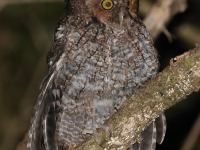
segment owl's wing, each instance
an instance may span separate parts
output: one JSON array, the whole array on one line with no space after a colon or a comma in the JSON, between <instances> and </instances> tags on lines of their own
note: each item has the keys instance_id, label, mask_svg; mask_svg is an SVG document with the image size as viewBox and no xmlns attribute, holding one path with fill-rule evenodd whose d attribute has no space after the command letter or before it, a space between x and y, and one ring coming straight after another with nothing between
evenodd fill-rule
<instances>
[{"instance_id":1,"label":"owl's wing","mask_svg":"<svg viewBox=\"0 0 200 150\"><path fill-rule=\"evenodd\" d=\"M164 114L160 115L158 118L157 117L155 121L156 125L157 136L156 140L158 144L161 144L163 141L165 136L166 130L166 118Z\"/></svg>"},{"instance_id":2,"label":"owl's wing","mask_svg":"<svg viewBox=\"0 0 200 150\"><path fill-rule=\"evenodd\" d=\"M155 121L154 121L150 124L151 125L147 127L144 132L143 131L141 135L142 141L139 146L139 150L155 150L156 146L156 135L157 137L156 132L156 128Z\"/></svg>"},{"instance_id":3,"label":"owl's wing","mask_svg":"<svg viewBox=\"0 0 200 150\"><path fill-rule=\"evenodd\" d=\"M134 143L129 150L155 150L156 144L156 128L155 121L154 121L141 133L141 137L142 141L138 144L138 142Z\"/></svg>"},{"instance_id":4,"label":"owl's wing","mask_svg":"<svg viewBox=\"0 0 200 150\"><path fill-rule=\"evenodd\" d=\"M43 131L44 143L46 150L57 150L56 142L55 137L56 122L55 109L55 100L51 89L47 89L46 103L45 112L43 118Z\"/></svg>"},{"instance_id":5,"label":"owl's wing","mask_svg":"<svg viewBox=\"0 0 200 150\"><path fill-rule=\"evenodd\" d=\"M28 133L28 139L27 146L28 150L40 150L41 148L41 143L43 137L44 139L44 143L47 150L50 149L56 150L54 149L55 143L54 136L53 136L55 132L55 97L52 96L53 90L52 92L53 87L52 83L54 76L56 72L53 67L54 67L59 60L59 59L63 52L65 40L64 35L67 29L65 27L65 20L64 18L61 22L60 20L59 26L57 27L54 39L54 43L52 47L47 56L47 60L49 71L49 73L42 83L41 92L38 98L34 111L34 115L32 118L31 122L31 126Z\"/></svg>"},{"instance_id":6,"label":"owl's wing","mask_svg":"<svg viewBox=\"0 0 200 150\"><path fill-rule=\"evenodd\" d=\"M37 150L41 149L42 133L42 119L43 113L45 109L45 104L44 97L47 97L45 96L47 95L43 96L41 93L38 98L37 103L34 109L34 114L31 120L31 124L30 128L28 132L28 137L27 146L28 150Z\"/></svg>"},{"instance_id":7,"label":"owl's wing","mask_svg":"<svg viewBox=\"0 0 200 150\"><path fill-rule=\"evenodd\" d=\"M46 76L48 77L44 80L40 95L39 96L37 100L37 102L34 109L34 114L31 120L31 125L28 132L27 149L30 150L37 150L41 149L42 145L43 129L43 125L42 127L43 121L44 119L45 121L46 119L47 123L51 122L51 117L48 115L52 113L52 108L51 106L52 102L50 98L48 90L50 89L48 88L51 83L52 77L53 79L54 74L51 74L51 76Z\"/></svg>"},{"instance_id":8,"label":"owl's wing","mask_svg":"<svg viewBox=\"0 0 200 150\"><path fill-rule=\"evenodd\" d=\"M150 126L146 129L145 130L141 135L142 139L143 139L141 143L140 142L140 146L139 150L155 150L156 146L156 141L159 145L160 144L163 142L165 136L166 128L166 119L164 114L161 115L152 122Z\"/></svg>"}]
</instances>

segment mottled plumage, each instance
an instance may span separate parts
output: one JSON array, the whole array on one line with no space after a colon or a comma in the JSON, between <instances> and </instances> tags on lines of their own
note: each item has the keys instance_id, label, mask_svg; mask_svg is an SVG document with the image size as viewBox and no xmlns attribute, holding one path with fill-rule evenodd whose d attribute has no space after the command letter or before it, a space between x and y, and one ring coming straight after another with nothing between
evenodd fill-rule
<instances>
[{"instance_id":1,"label":"mottled plumage","mask_svg":"<svg viewBox=\"0 0 200 150\"><path fill-rule=\"evenodd\" d=\"M103 124L122 104L128 98L146 81L157 75L158 65L157 53L153 46L153 42L146 28L137 16L138 0L67 0L67 16L60 23L55 34L55 41L48 55L48 61L49 71L42 85L40 94L35 108L35 112L31 122L27 147L31 150L39 150L43 144L46 150L53 150L72 149L79 145L96 132L97 128L106 128ZM164 115L150 125L141 135L143 141L139 144L134 144L131 149L135 149L146 150L155 149L156 137L159 143L162 143L166 129ZM156 136L156 127L159 127L158 131Z\"/></svg>"}]
</instances>

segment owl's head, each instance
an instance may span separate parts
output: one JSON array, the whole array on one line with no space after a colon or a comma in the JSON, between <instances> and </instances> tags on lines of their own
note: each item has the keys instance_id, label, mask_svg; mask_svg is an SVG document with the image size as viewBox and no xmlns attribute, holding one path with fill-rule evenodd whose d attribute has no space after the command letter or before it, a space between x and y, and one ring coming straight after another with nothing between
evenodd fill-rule
<instances>
[{"instance_id":1,"label":"owl's head","mask_svg":"<svg viewBox=\"0 0 200 150\"><path fill-rule=\"evenodd\" d=\"M70 3L67 4L73 9L75 13L83 15L89 15L92 17L94 17L101 22L108 25L123 25L127 23L130 19L131 18L136 18L138 14L138 6L139 0L66 0Z\"/></svg>"}]
</instances>

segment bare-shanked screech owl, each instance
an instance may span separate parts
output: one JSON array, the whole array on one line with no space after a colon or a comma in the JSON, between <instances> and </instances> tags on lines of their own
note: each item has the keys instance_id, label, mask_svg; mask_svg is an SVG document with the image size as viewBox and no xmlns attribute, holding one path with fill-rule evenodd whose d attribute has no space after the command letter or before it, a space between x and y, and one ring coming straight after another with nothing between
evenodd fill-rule
<instances>
[{"instance_id":1,"label":"bare-shanked screech owl","mask_svg":"<svg viewBox=\"0 0 200 150\"><path fill-rule=\"evenodd\" d=\"M48 74L42 83L41 92L38 98L28 135L28 141L27 146L29 150L40 150L43 144L46 150L61 150L74 149L96 132L97 128L103 128L104 123L124 102L129 97L142 85L157 74L158 64L157 52L154 48L152 39L146 28L138 17L138 6L139 0L66 0L67 11L67 15L60 23L55 34L55 41L48 55L47 59L49 70ZM165 133L166 128L164 115L162 115L149 126L141 135L142 142L133 144L130 149L150 150L155 149L155 142L162 143Z\"/></svg>"}]
</instances>

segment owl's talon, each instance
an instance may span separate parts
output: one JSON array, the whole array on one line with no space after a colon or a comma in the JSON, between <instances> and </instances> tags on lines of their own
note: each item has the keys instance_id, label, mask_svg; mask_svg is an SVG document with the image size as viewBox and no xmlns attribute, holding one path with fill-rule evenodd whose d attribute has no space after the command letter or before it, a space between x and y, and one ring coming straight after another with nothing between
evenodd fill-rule
<instances>
[{"instance_id":1,"label":"owl's talon","mask_svg":"<svg viewBox=\"0 0 200 150\"><path fill-rule=\"evenodd\" d=\"M83 135L89 134L93 134L94 139L96 142L97 143L100 145L102 145L102 139L99 138L97 131L99 129L101 129L107 132L109 132L109 137L111 135L111 131L110 131L109 127L103 124L98 123L94 123L93 126L93 128L91 129L84 129L83 131Z\"/></svg>"},{"instance_id":2,"label":"owl's talon","mask_svg":"<svg viewBox=\"0 0 200 150\"><path fill-rule=\"evenodd\" d=\"M109 127L103 124L96 124L95 126L93 135L96 142L101 146L102 146L103 142L103 140L104 142L106 137L103 137L99 138L99 136L97 132L97 129L101 129L107 132L109 132L109 137L111 134Z\"/></svg>"},{"instance_id":3,"label":"owl's talon","mask_svg":"<svg viewBox=\"0 0 200 150\"><path fill-rule=\"evenodd\" d=\"M94 131L91 129L84 129L83 131L83 135L89 134L93 134Z\"/></svg>"},{"instance_id":4,"label":"owl's talon","mask_svg":"<svg viewBox=\"0 0 200 150\"><path fill-rule=\"evenodd\" d=\"M103 124L96 124L95 128L98 129L102 129L106 131L109 131L109 127Z\"/></svg>"}]
</instances>

